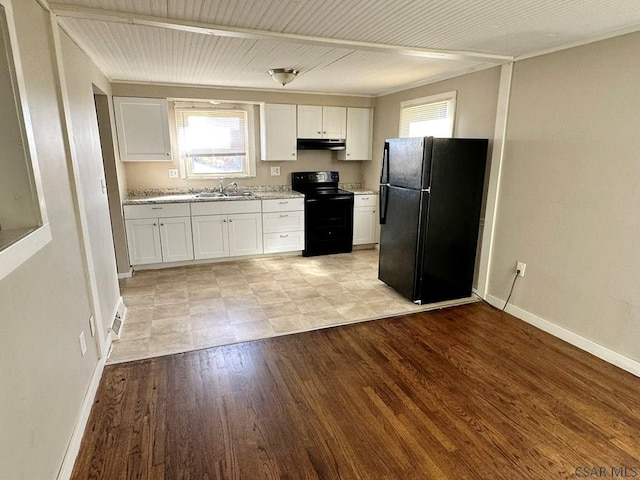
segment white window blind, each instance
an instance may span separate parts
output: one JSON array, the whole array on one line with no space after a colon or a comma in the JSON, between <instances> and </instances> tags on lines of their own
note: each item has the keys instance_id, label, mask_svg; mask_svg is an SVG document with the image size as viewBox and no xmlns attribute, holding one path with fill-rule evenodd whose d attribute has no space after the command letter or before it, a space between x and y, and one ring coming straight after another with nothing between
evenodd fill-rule
<instances>
[{"instance_id":1,"label":"white window blind","mask_svg":"<svg viewBox=\"0 0 640 480\"><path fill-rule=\"evenodd\" d=\"M246 110L218 109L202 110L176 108L176 122L179 153L186 166L187 176L222 176L232 174L240 175L248 174L248 147L247 114Z\"/></svg>"},{"instance_id":2,"label":"white window blind","mask_svg":"<svg viewBox=\"0 0 640 480\"><path fill-rule=\"evenodd\" d=\"M455 110L455 92L453 92L453 98L440 99L436 100L434 97L416 100L401 105L400 126L399 137L418 137L431 136L445 138L453 136L453 130Z\"/></svg>"}]
</instances>

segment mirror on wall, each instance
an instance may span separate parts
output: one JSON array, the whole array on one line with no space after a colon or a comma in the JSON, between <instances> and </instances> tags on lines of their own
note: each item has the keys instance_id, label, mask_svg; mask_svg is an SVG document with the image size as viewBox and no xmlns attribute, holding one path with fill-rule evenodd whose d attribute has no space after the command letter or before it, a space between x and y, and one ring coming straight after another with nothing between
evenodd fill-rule
<instances>
[{"instance_id":1,"label":"mirror on wall","mask_svg":"<svg viewBox=\"0 0 640 480\"><path fill-rule=\"evenodd\" d=\"M24 94L22 75L10 0L0 0L0 206L0 279L21 264L51 239L42 197L30 118Z\"/></svg>"}]
</instances>

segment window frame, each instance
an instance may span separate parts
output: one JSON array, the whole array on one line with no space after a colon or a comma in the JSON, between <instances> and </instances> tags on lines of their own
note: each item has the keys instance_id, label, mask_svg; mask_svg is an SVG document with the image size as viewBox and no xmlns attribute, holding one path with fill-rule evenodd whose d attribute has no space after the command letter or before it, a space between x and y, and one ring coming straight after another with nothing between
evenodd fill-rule
<instances>
[{"instance_id":1,"label":"window frame","mask_svg":"<svg viewBox=\"0 0 640 480\"><path fill-rule=\"evenodd\" d=\"M447 108L449 114L450 111L452 115L448 115L449 129L450 133L448 137L442 137L445 138L454 138L455 123L456 117L456 111L457 91L451 91L401 102L400 109L398 132L399 137L402 137L403 111L406 109L418 106L424 106L432 104L448 102L449 104ZM419 135L422 136L435 136L433 135Z\"/></svg>"},{"instance_id":2,"label":"window frame","mask_svg":"<svg viewBox=\"0 0 640 480\"><path fill-rule=\"evenodd\" d=\"M176 141L175 146L175 152L179 162L181 177L186 180L206 180L228 178L251 178L256 176L256 154L255 141L256 137L255 114L256 105L247 103L233 103L231 102L221 103L210 101L183 101L174 99L170 101L172 112L172 124ZM193 173L190 167L189 159L183 155L180 147L181 137L178 125L178 116L184 111L190 110L196 111L233 110L240 110L245 112L246 146L246 155L242 172L226 173L212 173L208 174L198 173Z\"/></svg>"},{"instance_id":3,"label":"window frame","mask_svg":"<svg viewBox=\"0 0 640 480\"><path fill-rule=\"evenodd\" d=\"M10 80L13 88L7 94L12 95L16 109L18 124L23 139L24 159L26 171L31 183L29 192L24 193L34 200L34 208L39 215L39 221L22 234L4 244L0 245L0 280L4 279L52 241L52 234L48 219L35 144L35 139L28 104L14 20L11 0L0 0L0 6L4 11L0 13L0 21L7 30L0 33L3 37L5 49L1 54L6 54L8 63Z\"/></svg>"}]
</instances>

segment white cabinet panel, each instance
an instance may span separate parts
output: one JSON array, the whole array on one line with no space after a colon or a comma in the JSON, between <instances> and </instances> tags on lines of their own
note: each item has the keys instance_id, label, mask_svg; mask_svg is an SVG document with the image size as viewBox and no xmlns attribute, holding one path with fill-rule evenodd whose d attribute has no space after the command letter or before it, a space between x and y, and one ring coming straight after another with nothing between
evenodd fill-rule
<instances>
[{"instance_id":1,"label":"white cabinet panel","mask_svg":"<svg viewBox=\"0 0 640 480\"><path fill-rule=\"evenodd\" d=\"M336 139L344 139L346 136L346 107L323 107L323 138Z\"/></svg>"},{"instance_id":2,"label":"white cabinet panel","mask_svg":"<svg viewBox=\"0 0 640 480\"><path fill-rule=\"evenodd\" d=\"M190 216L190 208L188 203L167 203L165 204L130 205L124 205L123 210L125 220L126 219L157 218L171 217Z\"/></svg>"},{"instance_id":3,"label":"white cabinet panel","mask_svg":"<svg viewBox=\"0 0 640 480\"><path fill-rule=\"evenodd\" d=\"M264 161L288 161L297 160L297 140L296 136L297 112L295 105L279 104L261 104L261 159Z\"/></svg>"},{"instance_id":4,"label":"white cabinet panel","mask_svg":"<svg viewBox=\"0 0 640 480\"><path fill-rule=\"evenodd\" d=\"M228 216L229 230L229 252L230 256L252 255L263 253L262 222L261 214L236 214Z\"/></svg>"},{"instance_id":5,"label":"white cabinet panel","mask_svg":"<svg viewBox=\"0 0 640 480\"><path fill-rule=\"evenodd\" d=\"M344 139L346 134L346 107L329 107L302 105L298 105L297 134L298 138L316 138L339 139Z\"/></svg>"},{"instance_id":6,"label":"white cabinet panel","mask_svg":"<svg viewBox=\"0 0 640 480\"><path fill-rule=\"evenodd\" d=\"M372 244L376 242L376 230L378 222L377 209L377 195L374 194L370 195L354 195L353 239L353 245Z\"/></svg>"},{"instance_id":7,"label":"white cabinet panel","mask_svg":"<svg viewBox=\"0 0 640 480\"><path fill-rule=\"evenodd\" d=\"M160 233L160 238L162 253L162 261L167 262L184 261L193 259L193 247L191 221L191 217L177 217L175 218L163 218L159 219Z\"/></svg>"},{"instance_id":8,"label":"white cabinet panel","mask_svg":"<svg viewBox=\"0 0 640 480\"><path fill-rule=\"evenodd\" d=\"M270 233L280 233L285 232L300 231L304 230L304 211L291 211L289 212L281 212L267 213L263 214L263 229L265 234Z\"/></svg>"},{"instance_id":9,"label":"white cabinet panel","mask_svg":"<svg viewBox=\"0 0 640 480\"><path fill-rule=\"evenodd\" d=\"M123 97L113 97L116 128L120 157L122 161L172 161L172 157L168 118L168 104L166 99Z\"/></svg>"},{"instance_id":10,"label":"white cabinet panel","mask_svg":"<svg viewBox=\"0 0 640 480\"><path fill-rule=\"evenodd\" d=\"M346 141L346 149L337 152L337 158L340 160L371 160L372 156L372 110L369 108L347 108Z\"/></svg>"},{"instance_id":11,"label":"white cabinet panel","mask_svg":"<svg viewBox=\"0 0 640 480\"><path fill-rule=\"evenodd\" d=\"M264 253L278 253L303 250L304 248L304 231L293 231L295 232L279 233L264 233Z\"/></svg>"},{"instance_id":12,"label":"white cabinet panel","mask_svg":"<svg viewBox=\"0 0 640 480\"><path fill-rule=\"evenodd\" d=\"M262 200L233 200L229 201L223 200L218 201L200 202L191 204L191 213L193 216L206 215L217 215L243 213L260 213L262 209Z\"/></svg>"},{"instance_id":13,"label":"white cabinet panel","mask_svg":"<svg viewBox=\"0 0 640 480\"><path fill-rule=\"evenodd\" d=\"M127 241L131 265L136 265L156 263L162 262L162 254L160 240L160 234L157 219L134 219L125 221Z\"/></svg>"},{"instance_id":14,"label":"white cabinet panel","mask_svg":"<svg viewBox=\"0 0 640 480\"><path fill-rule=\"evenodd\" d=\"M262 211L265 213L272 212L295 211L304 211L304 198L289 198L287 199L271 199L262 201Z\"/></svg>"},{"instance_id":15,"label":"white cabinet panel","mask_svg":"<svg viewBox=\"0 0 640 480\"><path fill-rule=\"evenodd\" d=\"M228 226L227 215L209 215L207 216L196 216L192 217L193 238L194 248L194 259L200 259L217 258L229 256Z\"/></svg>"}]
</instances>

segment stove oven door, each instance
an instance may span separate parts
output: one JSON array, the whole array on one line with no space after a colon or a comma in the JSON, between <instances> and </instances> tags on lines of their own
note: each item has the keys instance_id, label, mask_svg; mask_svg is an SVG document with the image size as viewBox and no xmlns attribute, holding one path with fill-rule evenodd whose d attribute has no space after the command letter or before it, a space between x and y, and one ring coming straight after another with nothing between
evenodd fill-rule
<instances>
[{"instance_id":1,"label":"stove oven door","mask_svg":"<svg viewBox=\"0 0 640 480\"><path fill-rule=\"evenodd\" d=\"M353 220L353 195L348 195L327 196L307 198L305 202L305 245L304 256L310 256L352 252Z\"/></svg>"}]
</instances>

